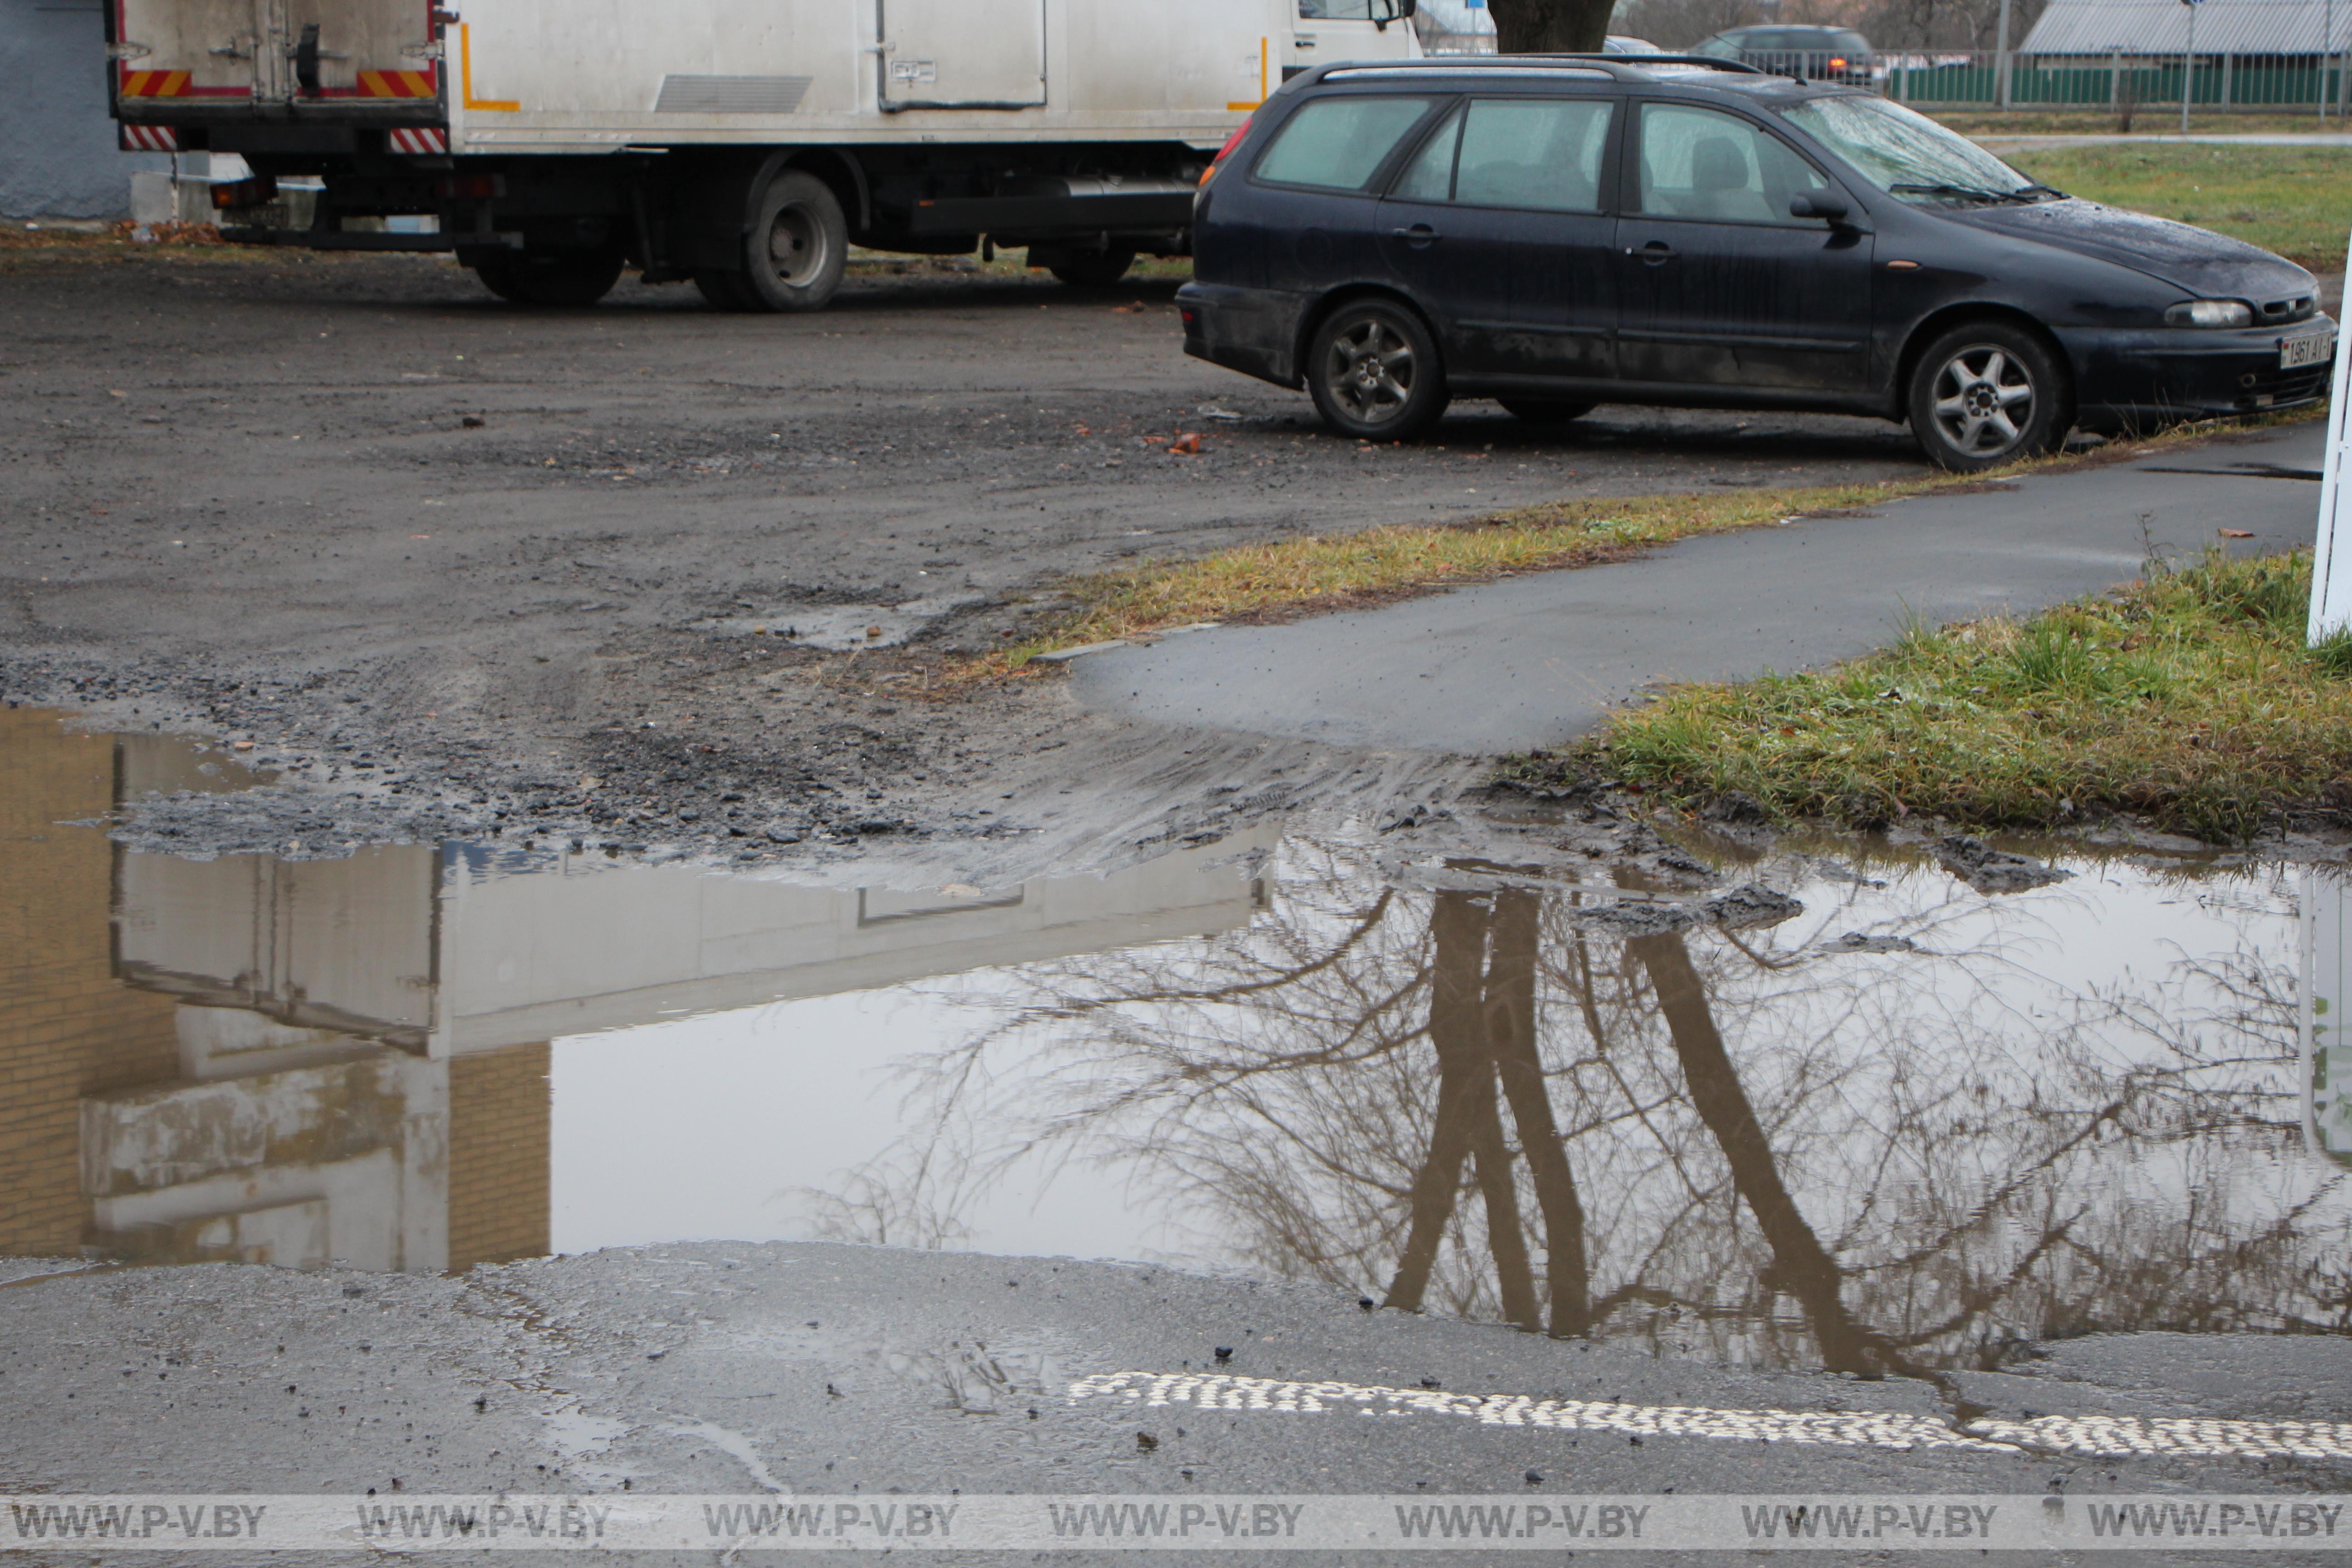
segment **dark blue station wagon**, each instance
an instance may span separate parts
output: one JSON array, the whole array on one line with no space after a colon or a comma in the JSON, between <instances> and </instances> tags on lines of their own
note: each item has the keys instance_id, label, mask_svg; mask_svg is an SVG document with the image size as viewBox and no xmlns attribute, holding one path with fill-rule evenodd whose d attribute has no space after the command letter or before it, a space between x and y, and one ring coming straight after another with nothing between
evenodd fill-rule
<instances>
[{"instance_id":1,"label":"dark blue station wagon","mask_svg":"<svg viewBox=\"0 0 2352 1568\"><path fill-rule=\"evenodd\" d=\"M1283 86L1220 158L1195 202L1195 279L1179 293L1189 353L1311 395L1328 426L1360 438L1409 438L1431 428L1453 396L1490 397L1528 421L1569 421L1601 403L1844 412L1907 422L1931 459L1970 471L2054 448L2076 424L2102 431L2305 405L2325 395L2336 337L2312 274L2266 251L2199 229L2078 200L2034 183L1954 132L1870 94L1710 60L1549 56L1321 67Z\"/></svg>"}]
</instances>

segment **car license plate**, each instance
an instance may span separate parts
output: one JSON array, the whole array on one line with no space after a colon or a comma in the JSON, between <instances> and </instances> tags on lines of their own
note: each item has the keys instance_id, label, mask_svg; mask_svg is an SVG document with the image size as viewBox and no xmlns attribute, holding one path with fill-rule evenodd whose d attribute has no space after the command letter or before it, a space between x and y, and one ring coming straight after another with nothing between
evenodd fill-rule
<instances>
[{"instance_id":1,"label":"car license plate","mask_svg":"<svg viewBox=\"0 0 2352 1568\"><path fill-rule=\"evenodd\" d=\"M2315 333L2294 338L2284 338L2279 341L2281 370L2289 370L2320 364L2331 358L2334 343L2333 331Z\"/></svg>"}]
</instances>

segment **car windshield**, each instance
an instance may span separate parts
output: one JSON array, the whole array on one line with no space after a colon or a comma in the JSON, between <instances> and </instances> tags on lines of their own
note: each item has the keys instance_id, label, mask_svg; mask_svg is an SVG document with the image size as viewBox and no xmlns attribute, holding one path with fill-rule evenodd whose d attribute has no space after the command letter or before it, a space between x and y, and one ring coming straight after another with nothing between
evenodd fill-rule
<instances>
[{"instance_id":1,"label":"car windshield","mask_svg":"<svg viewBox=\"0 0 2352 1568\"><path fill-rule=\"evenodd\" d=\"M1857 95L1818 98L1781 109L1784 117L1835 153L1870 183L1903 200L1918 204L1962 202L2030 202L2060 195L2028 179L1972 142L1912 110L1880 99Z\"/></svg>"}]
</instances>

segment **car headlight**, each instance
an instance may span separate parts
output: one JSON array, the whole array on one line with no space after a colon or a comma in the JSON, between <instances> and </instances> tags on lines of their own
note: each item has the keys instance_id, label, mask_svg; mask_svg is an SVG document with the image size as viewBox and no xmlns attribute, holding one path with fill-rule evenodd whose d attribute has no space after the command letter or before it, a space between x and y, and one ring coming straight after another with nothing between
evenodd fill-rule
<instances>
[{"instance_id":1,"label":"car headlight","mask_svg":"<svg viewBox=\"0 0 2352 1568\"><path fill-rule=\"evenodd\" d=\"M2201 328L2238 328L2252 325L2252 308L2245 301L2231 300L2199 300L2175 304L2165 312L2165 321L2168 326Z\"/></svg>"}]
</instances>

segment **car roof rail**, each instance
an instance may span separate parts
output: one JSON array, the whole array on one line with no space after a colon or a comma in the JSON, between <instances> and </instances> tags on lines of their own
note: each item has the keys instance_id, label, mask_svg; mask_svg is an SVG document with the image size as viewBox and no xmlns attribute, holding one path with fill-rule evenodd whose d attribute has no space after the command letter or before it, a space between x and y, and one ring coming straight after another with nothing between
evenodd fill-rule
<instances>
[{"instance_id":1,"label":"car roof rail","mask_svg":"<svg viewBox=\"0 0 2352 1568\"><path fill-rule=\"evenodd\" d=\"M1410 60L1373 61L1338 61L1317 67L1284 84L1286 89L1303 89L1330 77L1368 74L1402 75L1435 74L1459 69L1471 71L1552 67L1564 70L1598 71L1620 81L1655 80L1648 68L1661 65L1706 68L1733 73L1765 76L1774 74L1744 61L1696 55L1664 55L1620 56L1597 53L1529 53L1526 54L1425 57Z\"/></svg>"}]
</instances>

